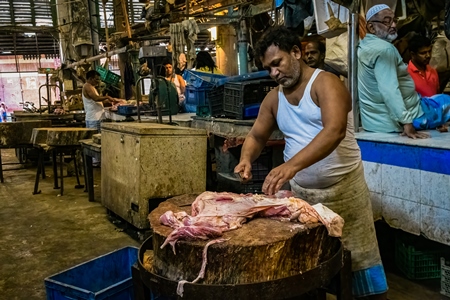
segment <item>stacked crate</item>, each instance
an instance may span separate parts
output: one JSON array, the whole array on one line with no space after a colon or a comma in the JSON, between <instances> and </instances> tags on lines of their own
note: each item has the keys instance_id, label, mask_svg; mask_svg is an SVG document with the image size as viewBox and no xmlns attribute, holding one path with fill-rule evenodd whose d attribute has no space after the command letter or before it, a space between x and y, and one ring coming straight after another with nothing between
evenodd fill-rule
<instances>
[{"instance_id":1,"label":"stacked crate","mask_svg":"<svg viewBox=\"0 0 450 300\"><path fill-rule=\"evenodd\" d=\"M226 78L226 76L217 74L213 74L202 72L198 72L189 70L185 70L183 77L186 82L185 101L185 108L187 112L196 112L199 116L210 115L210 104L208 100L208 93L213 91L217 88L217 84L220 79Z\"/></svg>"},{"instance_id":2,"label":"stacked crate","mask_svg":"<svg viewBox=\"0 0 450 300\"><path fill-rule=\"evenodd\" d=\"M266 71L262 71L229 77L222 75L186 70L183 76L186 82L186 112L196 112L198 116L221 116L240 119L251 118L255 117L259 108L259 105L270 90L278 84L271 80L262 78L269 78L269 73Z\"/></svg>"}]
</instances>

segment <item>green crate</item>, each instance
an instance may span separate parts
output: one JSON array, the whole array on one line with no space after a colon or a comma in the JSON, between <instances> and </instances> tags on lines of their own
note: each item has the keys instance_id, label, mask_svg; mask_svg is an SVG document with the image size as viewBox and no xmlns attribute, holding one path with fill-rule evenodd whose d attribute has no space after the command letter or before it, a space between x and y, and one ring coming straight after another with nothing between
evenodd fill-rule
<instances>
[{"instance_id":1,"label":"green crate","mask_svg":"<svg viewBox=\"0 0 450 300\"><path fill-rule=\"evenodd\" d=\"M120 80L120 76L112 72L111 71L97 65L96 70L100 75L101 80L107 84L112 85L114 85L118 84Z\"/></svg>"},{"instance_id":2,"label":"green crate","mask_svg":"<svg viewBox=\"0 0 450 300\"><path fill-rule=\"evenodd\" d=\"M395 244L395 262L398 268L410 279L432 279L441 277L441 263L440 258L448 253L444 246L438 243L426 239L422 237L415 236L404 233L397 236Z\"/></svg>"},{"instance_id":3,"label":"green crate","mask_svg":"<svg viewBox=\"0 0 450 300\"><path fill-rule=\"evenodd\" d=\"M210 116L210 112L209 107L208 105L198 105L196 108L196 115L201 117Z\"/></svg>"},{"instance_id":4,"label":"green crate","mask_svg":"<svg viewBox=\"0 0 450 300\"><path fill-rule=\"evenodd\" d=\"M448 261L443 257L441 257L441 289L440 293L445 296L450 297L450 262Z\"/></svg>"}]
</instances>

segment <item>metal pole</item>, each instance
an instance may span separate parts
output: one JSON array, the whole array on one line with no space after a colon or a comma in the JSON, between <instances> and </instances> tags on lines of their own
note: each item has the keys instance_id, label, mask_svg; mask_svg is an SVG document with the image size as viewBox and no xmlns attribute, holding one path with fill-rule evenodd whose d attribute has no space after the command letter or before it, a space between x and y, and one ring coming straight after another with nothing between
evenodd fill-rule
<instances>
[{"instance_id":1,"label":"metal pole","mask_svg":"<svg viewBox=\"0 0 450 300\"><path fill-rule=\"evenodd\" d=\"M88 11L90 15L91 30L91 36L93 44L93 56L98 55L99 49L99 41L98 30L97 7L98 3L96 1L88 0Z\"/></svg>"},{"instance_id":2,"label":"metal pole","mask_svg":"<svg viewBox=\"0 0 450 300\"><path fill-rule=\"evenodd\" d=\"M107 53L109 53L110 49L109 37L109 33L106 10L106 6L107 0L102 0L103 8L103 16L105 24L105 37L106 41Z\"/></svg>"},{"instance_id":3,"label":"metal pole","mask_svg":"<svg viewBox=\"0 0 450 300\"><path fill-rule=\"evenodd\" d=\"M127 51L128 47L126 46L112 51L95 56L85 59L79 61L66 66L66 68L73 68L77 66L89 63L95 61L100 60L100 59L105 57L109 57L116 54L124 53Z\"/></svg>"},{"instance_id":4,"label":"metal pole","mask_svg":"<svg viewBox=\"0 0 450 300\"><path fill-rule=\"evenodd\" d=\"M237 32L238 34L238 59L239 75L247 74L248 72L248 60L247 56L248 52L247 50L248 46L248 32L247 28L246 21L247 20L243 19L239 22L239 27Z\"/></svg>"},{"instance_id":5,"label":"metal pole","mask_svg":"<svg viewBox=\"0 0 450 300\"><path fill-rule=\"evenodd\" d=\"M355 132L359 132L359 108L357 70L357 47L359 39L358 30L359 25L358 23L359 19L359 15L356 13L352 13L350 16L350 20L348 30L349 34L348 43L348 88L351 95L353 112L354 130Z\"/></svg>"}]
</instances>

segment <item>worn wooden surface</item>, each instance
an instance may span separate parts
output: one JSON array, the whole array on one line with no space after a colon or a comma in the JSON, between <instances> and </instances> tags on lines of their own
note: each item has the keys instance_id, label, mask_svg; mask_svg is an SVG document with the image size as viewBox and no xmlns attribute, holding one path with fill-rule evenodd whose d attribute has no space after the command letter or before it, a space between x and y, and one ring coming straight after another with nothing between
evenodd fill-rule
<instances>
[{"instance_id":1,"label":"worn wooden surface","mask_svg":"<svg viewBox=\"0 0 450 300\"><path fill-rule=\"evenodd\" d=\"M37 120L35 121L6 122L0 123L0 146L7 147L13 147L19 145L30 144L31 140L32 132L34 128L47 127L51 126L51 121L45 120Z\"/></svg>"},{"instance_id":2,"label":"worn wooden surface","mask_svg":"<svg viewBox=\"0 0 450 300\"><path fill-rule=\"evenodd\" d=\"M40 145L44 144L50 146L70 146L79 145L79 141L85 139L91 139L93 134L94 134L98 131L93 129L88 128L70 127L62 127L60 128L34 128L32 133L31 142L36 145Z\"/></svg>"},{"instance_id":3,"label":"worn wooden surface","mask_svg":"<svg viewBox=\"0 0 450 300\"><path fill-rule=\"evenodd\" d=\"M101 145L101 134L94 134L93 137L93 142L97 144Z\"/></svg>"},{"instance_id":4,"label":"worn wooden surface","mask_svg":"<svg viewBox=\"0 0 450 300\"><path fill-rule=\"evenodd\" d=\"M255 120L239 120L227 119L215 118L205 117L207 118L195 117L191 124L191 128L198 128L205 129L208 133L228 139L244 139L250 131L253 125ZM280 130L275 130L272 134L269 139L271 141L284 140L284 136Z\"/></svg>"},{"instance_id":5,"label":"worn wooden surface","mask_svg":"<svg viewBox=\"0 0 450 300\"><path fill-rule=\"evenodd\" d=\"M325 226L317 225L309 229L297 223L285 222L262 218L256 218L245 224L242 228L224 233L223 238L230 239L223 243L211 245L208 250L208 260L207 269L203 283L208 284L229 284L250 283L273 280L299 274L315 267L335 253L339 243L339 239L328 236ZM158 208L152 211L149 217L153 233L154 256L153 267L155 273L173 280L192 280L197 277L201 267L203 248L208 241L179 241L176 245L176 256L173 252L170 244L163 249L159 249L166 237L171 233L172 228L160 224L159 219L164 212L171 210L175 212L184 211L191 213L190 203L194 201L196 195L184 195L167 200L160 204Z\"/></svg>"},{"instance_id":6,"label":"worn wooden surface","mask_svg":"<svg viewBox=\"0 0 450 300\"><path fill-rule=\"evenodd\" d=\"M102 183L102 204L109 209L139 229L149 228L148 216L149 212L149 206L156 206L152 202L158 202L163 199L187 193L199 193L205 191L206 185L206 168L207 138L206 131L167 125L148 123L124 123L118 124L108 123L103 125L101 135L102 151L101 155Z\"/></svg>"}]
</instances>

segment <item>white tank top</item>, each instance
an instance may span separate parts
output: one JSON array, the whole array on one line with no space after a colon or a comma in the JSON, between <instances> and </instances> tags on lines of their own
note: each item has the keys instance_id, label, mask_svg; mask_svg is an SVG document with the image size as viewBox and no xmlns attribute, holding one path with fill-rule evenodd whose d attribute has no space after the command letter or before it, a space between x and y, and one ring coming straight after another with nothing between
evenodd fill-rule
<instances>
[{"instance_id":1,"label":"white tank top","mask_svg":"<svg viewBox=\"0 0 450 300\"><path fill-rule=\"evenodd\" d=\"M173 82L176 88L178 96L180 101L184 101L185 99L185 95L181 93L181 85L179 81L178 75L176 74L173 78L172 82Z\"/></svg>"},{"instance_id":2,"label":"white tank top","mask_svg":"<svg viewBox=\"0 0 450 300\"><path fill-rule=\"evenodd\" d=\"M285 141L284 160L287 161L309 144L323 128L321 116L321 109L313 101L311 97L311 86L317 76L322 70L317 69L313 74L305 89L303 97L297 106L290 104L287 100L284 94L281 86L279 86L277 120L278 126L285 136ZM346 135L339 145L330 155L318 162L298 172L293 179L299 185L306 188L325 188L339 182L347 174L354 170L358 165L361 160L360 151L354 136L353 127L353 117L351 111L348 115L347 130Z\"/></svg>"},{"instance_id":3,"label":"white tank top","mask_svg":"<svg viewBox=\"0 0 450 300\"><path fill-rule=\"evenodd\" d=\"M102 102L97 102L89 98L85 97L84 93L82 91L82 98L84 106L85 114L85 120L88 121L98 121L102 119L103 117L104 111L104 107Z\"/></svg>"}]
</instances>

